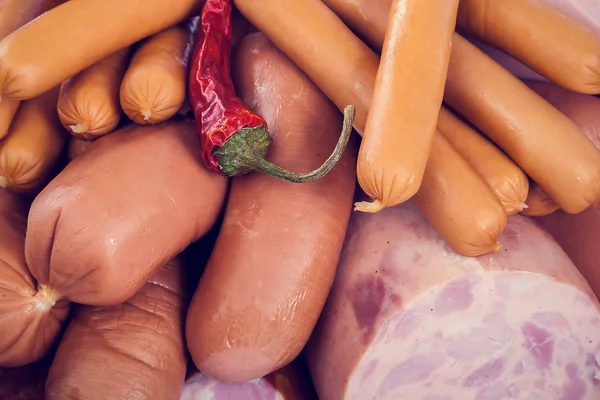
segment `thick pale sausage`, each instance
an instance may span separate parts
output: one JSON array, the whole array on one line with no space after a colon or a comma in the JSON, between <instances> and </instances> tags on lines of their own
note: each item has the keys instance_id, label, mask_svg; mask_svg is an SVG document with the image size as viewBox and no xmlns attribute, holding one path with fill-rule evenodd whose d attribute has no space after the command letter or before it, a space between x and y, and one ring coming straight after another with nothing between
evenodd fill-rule
<instances>
[{"instance_id":1,"label":"thick pale sausage","mask_svg":"<svg viewBox=\"0 0 600 400\"><path fill-rule=\"evenodd\" d=\"M16 114L18 109L21 102L18 100L3 99L5 100L0 101L0 140L5 137L8 133L11 124Z\"/></svg>"},{"instance_id":2,"label":"thick pale sausage","mask_svg":"<svg viewBox=\"0 0 600 400\"><path fill-rule=\"evenodd\" d=\"M84 153L94 142L81 139L73 136L69 139L68 152L67 150L68 161L71 161Z\"/></svg>"},{"instance_id":3,"label":"thick pale sausage","mask_svg":"<svg viewBox=\"0 0 600 400\"><path fill-rule=\"evenodd\" d=\"M566 88L584 93L600 93L600 36L591 29L540 0L504 0L500 1L478 0L461 0L459 9L457 25L460 30L475 36L521 61L534 70L554 82Z\"/></svg>"},{"instance_id":4,"label":"thick pale sausage","mask_svg":"<svg viewBox=\"0 0 600 400\"><path fill-rule=\"evenodd\" d=\"M373 91L373 96L358 157L357 176L359 184L372 201L357 203L354 210L375 213L383 208L400 204L411 198L418 190L421 184L436 128L437 119L442 101L451 47L451 38L455 28L458 0L393 0L380 63Z\"/></svg>"},{"instance_id":5,"label":"thick pale sausage","mask_svg":"<svg viewBox=\"0 0 600 400\"><path fill-rule=\"evenodd\" d=\"M527 177L523 171L499 149L483 137L477 131L446 108L442 107L439 114L438 125L439 131L450 143L453 147L488 184L503 205L507 214L512 215L521 211L525 208L529 187L529 183Z\"/></svg>"},{"instance_id":6,"label":"thick pale sausage","mask_svg":"<svg viewBox=\"0 0 600 400\"><path fill-rule=\"evenodd\" d=\"M52 176L60 156L68 141L68 134L62 126L56 113L56 108L58 93L58 87L36 98L23 102L12 124L7 137L0 141L0 186L19 193L35 193L43 187Z\"/></svg>"},{"instance_id":7,"label":"thick pale sausage","mask_svg":"<svg viewBox=\"0 0 600 400\"><path fill-rule=\"evenodd\" d=\"M560 208L536 182L530 181L530 189L525 203L528 207L521 211L521 215L532 216L541 216L551 214Z\"/></svg>"},{"instance_id":8,"label":"thick pale sausage","mask_svg":"<svg viewBox=\"0 0 600 400\"><path fill-rule=\"evenodd\" d=\"M58 85L63 81L113 53L129 46L140 40L188 18L202 6L203 2L196 0L176 0L166 2L162 0L88 0L86 1L69 1L51 10L5 38L0 44L0 97L4 98L25 99L32 98Z\"/></svg>"},{"instance_id":9,"label":"thick pale sausage","mask_svg":"<svg viewBox=\"0 0 600 400\"><path fill-rule=\"evenodd\" d=\"M295 185L258 173L233 179L224 219L215 247L191 303L186 324L187 343L195 365L205 374L220 381L246 381L263 376L287 364L297 356L308 339L325 301L331 284L351 211L355 182L355 164L356 150L351 146L334 169L324 178L314 183ZM311 170L323 162L337 142L337 133L341 128L341 114L300 70L261 34L252 34L243 39L234 62L234 75L240 97L267 121L274 139L268 154L269 161L293 171Z\"/></svg>"},{"instance_id":10,"label":"thick pale sausage","mask_svg":"<svg viewBox=\"0 0 600 400\"><path fill-rule=\"evenodd\" d=\"M190 22L169 28L147 39L135 53L128 68L120 88L120 102L121 106L130 119L139 124L152 124L165 121L177 113L184 103L186 93L187 67L192 48L193 35L197 22L197 18Z\"/></svg>"},{"instance_id":11,"label":"thick pale sausage","mask_svg":"<svg viewBox=\"0 0 600 400\"><path fill-rule=\"evenodd\" d=\"M134 399L157 400L178 400L182 390L186 372L187 356L185 349L183 327L189 292L183 262L178 257L163 267L131 298L124 303L113 307L101 307L81 306L77 309L59 346L51 367L46 386L46 400L78 399L93 400L127 400Z\"/></svg>"},{"instance_id":12,"label":"thick pale sausage","mask_svg":"<svg viewBox=\"0 0 600 400\"><path fill-rule=\"evenodd\" d=\"M57 108L59 117L62 123L73 135L87 140L91 140L113 131L119 123L121 116L121 110L119 102L119 88L127 67L130 53L129 47L112 54L80 72L62 83Z\"/></svg>"},{"instance_id":13,"label":"thick pale sausage","mask_svg":"<svg viewBox=\"0 0 600 400\"><path fill-rule=\"evenodd\" d=\"M215 380L197 371L187 379L181 396L179 400L253 400L316 400L316 395L302 359L296 359L292 363L265 377L242 383L223 383Z\"/></svg>"},{"instance_id":14,"label":"thick pale sausage","mask_svg":"<svg viewBox=\"0 0 600 400\"><path fill-rule=\"evenodd\" d=\"M273 43L277 46L308 75L311 79L341 110L348 104L356 105L356 114L354 125L359 133L364 129L379 63L377 56L347 28L339 18L321 2L316 0L281 0L274 2L263 0L236 0L235 3L242 14L258 29L272 39ZM464 204L446 205L447 209L461 210L459 214L448 216L439 210L429 215L443 215L447 222L431 221L447 226L454 225L458 232L464 232L459 226L472 226L478 222L466 214L468 207ZM468 238L458 234L454 235L454 244L460 236L470 241L461 244L461 248L473 248L472 244L485 244L489 250L497 249L495 240L489 243L490 238L499 235L499 231L490 236L478 237L476 235L483 232L492 232L488 227L481 229L472 229ZM446 176L445 169L450 167L440 162L431 162L435 167L428 167L430 176L434 177L439 174ZM496 222L491 226L502 227L506 217L504 213L498 213ZM489 209L470 210L474 215L485 214L490 216ZM431 151L430 161L441 154ZM452 182L453 186L464 188L464 183ZM470 221L456 222L463 219L466 215ZM306 31L308 25L315 28ZM480 193L476 188L472 193Z\"/></svg>"},{"instance_id":15,"label":"thick pale sausage","mask_svg":"<svg viewBox=\"0 0 600 400\"><path fill-rule=\"evenodd\" d=\"M24 243L29 205L25 200L0 188L0 231L1 235L0 246L0 366L7 367L21 366L42 359L55 344L69 311L68 301L61 300L53 290L43 285L38 285L28 270L24 255Z\"/></svg>"},{"instance_id":16,"label":"thick pale sausage","mask_svg":"<svg viewBox=\"0 0 600 400\"><path fill-rule=\"evenodd\" d=\"M502 247L497 238L506 226L507 216L501 203L483 179L456 151L440 133L436 133L432 147L431 156L424 174L423 183L419 191L412 200L419 210L427 219L438 233L455 252L465 256L477 256L498 251Z\"/></svg>"},{"instance_id":17,"label":"thick pale sausage","mask_svg":"<svg viewBox=\"0 0 600 400\"><path fill-rule=\"evenodd\" d=\"M82 155L71 162L38 196L32 206L27 230L26 251L27 262L32 273L38 280L75 302L88 305L114 305L122 303L138 291L155 271L208 231L213 225L220 212L226 189L226 180L217 174L211 173L201 164L199 142L193 124L189 122L173 122L151 127L130 126L99 139Z\"/></svg>"},{"instance_id":18,"label":"thick pale sausage","mask_svg":"<svg viewBox=\"0 0 600 400\"><path fill-rule=\"evenodd\" d=\"M583 211L600 196L600 154L574 123L503 68L462 37L455 35L444 99L450 106L460 113L503 149L532 179L536 181L564 211L574 214Z\"/></svg>"},{"instance_id":19,"label":"thick pale sausage","mask_svg":"<svg viewBox=\"0 0 600 400\"><path fill-rule=\"evenodd\" d=\"M464 258L449 252L443 242L413 207L409 204L384 210L376 215L353 214L333 289L305 353L320 400L363 400L366 396L379 399L436 400L567 399L594 400L600 398L598 382L600 349L600 312L598 303L586 282L560 247L527 217L512 216L501 238L504 250L495 254L477 258Z\"/></svg>"}]
</instances>

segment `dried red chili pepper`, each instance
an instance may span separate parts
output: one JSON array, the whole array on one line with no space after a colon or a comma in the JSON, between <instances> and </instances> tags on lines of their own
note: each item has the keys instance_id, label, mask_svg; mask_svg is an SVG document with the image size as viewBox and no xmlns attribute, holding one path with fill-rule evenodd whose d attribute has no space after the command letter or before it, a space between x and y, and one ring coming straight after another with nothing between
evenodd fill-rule
<instances>
[{"instance_id":1,"label":"dried red chili pepper","mask_svg":"<svg viewBox=\"0 0 600 400\"><path fill-rule=\"evenodd\" d=\"M287 171L265 160L268 146L272 140L267 130L267 125L264 119L255 113L235 94L235 90L230 74L231 43L232 39L231 24L232 0L206 0L202 13L198 41L194 50L192 68L190 76L190 100L201 142L203 159L208 168L227 177L254 171L259 171L287 181L298 183L314 181L324 176L337 164L347 145L351 133L355 110L353 106L347 106L344 112L344 123L342 133L334 151L321 167L309 173L298 174Z\"/></svg>"}]
</instances>

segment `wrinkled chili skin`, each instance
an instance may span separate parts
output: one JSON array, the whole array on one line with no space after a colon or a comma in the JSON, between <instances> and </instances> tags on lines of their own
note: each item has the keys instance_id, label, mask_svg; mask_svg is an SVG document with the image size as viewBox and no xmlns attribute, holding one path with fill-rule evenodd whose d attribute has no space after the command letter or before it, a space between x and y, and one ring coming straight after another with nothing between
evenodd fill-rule
<instances>
[{"instance_id":1,"label":"wrinkled chili skin","mask_svg":"<svg viewBox=\"0 0 600 400\"><path fill-rule=\"evenodd\" d=\"M201 24L198 34L198 39L194 52L190 75L189 90L190 104L194 113L196 128L200 135L203 161L209 169L215 172L220 172L220 165L214 154L215 150L224 144L226 140L243 128L254 128L266 124L262 117L252 112L248 106L235 94L235 90L230 73L230 66L232 35L231 19L232 7L232 0L207 0L202 11Z\"/></svg>"}]
</instances>

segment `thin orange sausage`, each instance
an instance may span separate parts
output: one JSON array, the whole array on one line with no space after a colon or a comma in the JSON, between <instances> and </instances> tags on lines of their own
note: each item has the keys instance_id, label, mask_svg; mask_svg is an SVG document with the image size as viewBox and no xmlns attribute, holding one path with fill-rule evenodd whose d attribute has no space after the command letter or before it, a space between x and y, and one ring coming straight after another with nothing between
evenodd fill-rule
<instances>
[{"instance_id":1,"label":"thin orange sausage","mask_svg":"<svg viewBox=\"0 0 600 400\"><path fill-rule=\"evenodd\" d=\"M458 15L458 26L461 30L477 37L521 61L535 71L559 85L571 90L586 93L600 93L600 37L593 30L542 1L536 0L504 0L500 1L482 0L461 0Z\"/></svg>"},{"instance_id":2,"label":"thin orange sausage","mask_svg":"<svg viewBox=\"0 0 600 400\"><path fill-rule=\"evenodd\" d=\"M56 105L58 94L58 87L36 98L23 102L11 126L8 136L0 142L0 186L18 193L32 193L38 191L50 179L62 151L67 143L68 135L61 125L56 112Z\"/></svg>"},{"instance_id":3,"label":"thin orange sausage","mask_svg":"<svg viewBox=\"0 0 600 400\"><path fill-rule=\"evenodd\" d=\"M502 67L462 37L455 35L444 99L450 106L463 115L501 148L535 181L540 185L560 207L568 213L575 214L585 210L600 196L600 153L573 122Z\"/></svg>"},{"instance_id":4,"label":"thin orange sausage","mask_svg":"<svg viewBox=\"0 0 600 400\"><path fill-rule=\"evenodd\" d=\"M458 254L473 257L497 252L501 247L497 239L506 226L507 216L502 205L486 183L455 150L441 134L437 133L434 137L430 159L425 172L421 189L411 200L445 242Z\"/></svg>"},{"instance_id":5,"label":"thin orange sausage","mask_svg":"<svg viewBox=\"0 0 600 400\"><path fill-rule=\"evenodd\" d=\"M128 47L105 58L63 82L60 92L57 108L60 119L64 127L75 136L88 140L92 140L98 137L111 132L118 126L121 116L121 110L119 102L119 88L127 66L130 51Z\"/></svg>"},{"instance_id":6,"label":"thin orange sausage","mask_svg":"<svg viewBox=\"0 0 600 400\"><path fill-rule=\"evenodd\" d=\"M531 216L542 216L550 214L558 210L560 208L541 187L535 182L530 182L530 189L525 203L529 207L520 212L522 215Z\"/></svg>"},{"instance_id":7,"label":"thin orange sausage","mask_svg":"<svg viewBox=\"0 0 600 400\"><path fill-rule=\"evenodd\" d=\"M394 0L392 8L368 117L359 154L357 168L357 177L362 190L374 201L356 203L355 210L367 212L377 212L384 208L401 204L413 196L420 187L436 127L437 118L442 101L444 85L450 56L452 34L455 27L458 0Z\"/></svg>"},{"instance_id":8,"label":"thin orange sausage","mask_svg":"<svg viewBox=\"0 0 600 400\"><path fill-rule=\"evenodd\" d=\"M525 173L501 151L471 127L443 106L439 114L438 125L439 131L452 146L469 164L473 169L481 175L502 203L508 215L512 215L520 212L527 207L526 202L529 186L529 182Z\"/></svg>"},{"instance_id":9,"label":"thin orange sausage","mask_svg":"<svg viewBox=\"0 0 600 400\"><path fill-rule=\"evenodd\" d=\"M11 124L16 114L21 102L16 100L3 99L5 100L0 101L0 139L4 138L8 133Z\"/></svg>"},{"instance_id":10,"label":"thin orange sausage","mask_svg":"<svg viewBox=\"0 0 600 400\"><path fill-rule=\"evenodd\" d=\"M0 44L0 98L29 99L37 96L113 53L129 46L146 37L163 30L188 18L199 10L204 2L200 0L88 0L84 1L69 1L51 10L5 38Z\"/></svg>"},{"instance_id":11,"label":"thin orange sausage","mask_svg":"<svg viewBox=\"0 0 600 400\"><path fill-rule=\"evenodd\" d=\"M156 34L145 41L134 55L120 87L120 102L121 106L130 119L139 124L152 124L162 122L167 120L177 113L184 103L186 93L187 69L193 37L192 33L197 22L197 18L193 22L173 27Z\"/></svg>"}]
</instances>

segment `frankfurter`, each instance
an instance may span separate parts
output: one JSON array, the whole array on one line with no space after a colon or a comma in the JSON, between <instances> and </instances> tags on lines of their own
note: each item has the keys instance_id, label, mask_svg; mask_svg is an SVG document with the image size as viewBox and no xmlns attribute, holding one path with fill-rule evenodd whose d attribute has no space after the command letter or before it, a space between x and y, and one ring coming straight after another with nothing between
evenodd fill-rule
<instances>
[{"instance_id":1,"label":"frankfurter","mask_svg":"<svg viewBox=\"0 0 600 400\"><path fill-rule=\"evenodd\" d=\"M88 140L93 140L98 137L111 132L118 126L121 116L121 110L119 102L119 88L129 61L129 47L112 54L80 72L62 83L57 108L59 117L63 125L73 135Z\"/></svg>"},{"instance_id":2,"label":"frankfurter","mask_svg":"<svg viewBox=\"0 0 600 400\"><path fill-rule=\"evenodd\" d=\"M378 59L374 52L355 36L334 13L318 0L281 0L274 2L263 0L235 0L238 9L255 27L272 39L273 43L307 74L311 79L341 110L348 104L356 105L356 114L354 126L360 134L364 128L378 68ZM460 226L473 226L477 220L471 216L482 214L491 217L490 209L502 210L501 204L488 204L489 208L477 210L470 209L465 204L443 205L444 209L451 209L460 213L450 216L440 212L435 213L431 210L429 215L442 215L450 221L457 221L455 225L441 221L429 221L437 225L457 229L453 234L449 228L444 236L454 235L453 242L456 248L475 250L470 243L485 244L487 249L491 251L497 249L496 240L489 240L499 235L500 231L494 233L488 228L472 229L466 237ZM444 170L452 167L439 162L429 162L435 167L428 167L430 176L434 177L439 174L448 176ZM500 228L505 224L506 214L502 212L496 214L497 220L491 225ZM440 156L448 160L444 153L431 151L430 159ZM492 199L487 194L489 188L483 187L485 199ZM464 188L464 184L460 182L450 182L457 187ZM469 202L469 204L485 205L487 200L477 203ZM472 193L480 193L481 185L479 185ZM309 30L304 29L309 24L316 28ZM459 240L465 241L459 247ZM460 176L453 172L450 176Z\"/></svg>"},{"instance_id":3,"label":"frankfurter","mask_svg":"<svg viewBox=\"0 0 600 400\"><path fill-rule=\"evenodd\" d=\"M191 303L186 323L187 344L193 360L198 369L208 376L222 382L243 382L269 374L295 359L303 348L317 320L330 288L351 211L355 182L356 149L351 145L334 169L324 178L314 183L295 185L259 173L233 178L223 223L215 246ZM262 34L254 33L242 39L232 65L238 94L258 113L264 117L274 139L267 159L289 170L308 170L321 164L335 145L342 120L339 112L308 78Z\"/></svg>"},{"instance_id":4,"label":"frankfurter","mask_svg":"<svg viewBox=\"0 0 600 400\"><path fill-rule=\"evenodd\" d=\"M25 365L39 360L44 357L55 343L62 328L62 324L69 312L69 303L47 286L37 284L27 268L24 255L24 246L29 202L13 194L4 189L0 189L0 231L2 235L0 242L0 367L13 367Z\"/></svg>"},{"instance_id":5,"label":"frankfurter","mask_svg":"<svg viewBox=\"0 0 600 400\"><path fill-rule=\"evenodd\" d=\"M163 30L186 19L199 10L204 2L196 0L178 0L166 2L162 0L90 0L86 1L69 1L53 9L9 35L0 42L0 98L25 99L32 98L58 85L63 81L117 51L125 48L146 37Z\"/></svg>"},{"instance_id":6,"label":"frankfurter","mask_svg":"<svg viewBox=\"0 0 600 400\"><path fill-rule=\"evenodd\" d=\"M68 134L63 128L56 113L56 108L58 93L58 87L36 98L23 102L12 124L7 137L0 142L0 186L18 193L35 193L43 187L51 178L60 156L67 142Z\"/></svg>"},{"instance_id":7,"label":"frankfurter","mask_svg":"<svg viewBox=\"0 0 600 400\"><path fill-rule=\"evenodd\" d=\"M152 127L129 126L98 139L85 153L71 162L38 196L33 203L29 218L25 248L27 262L32 273L40 282L52 288L63 296L81 304L103 306L120 304L135 294L156 271L211 228L219 215L226 191L226 180L217 174L210 173L201 163L199 142L193 124L188 122L173 122Z\"/></svg>"},{"instance_id":8,"label":"frankfurter","mask_svg":"<svg viewBox=\"0 0 600 400\"><path fill-rule=\"evenodd\" d=\"M512 216L500 239L506 250L479 258L465 258L452 254L414 207L408 203L373 215L353 214L333 287L324 310L305 351L313 380L320 400L379 399L494 399L523 398L592 400L600 397L600 390L595 377L600 369L594 360L600 357L600 340L597 335L600 313L598 302L585 281L560 247L527 217Z\"/></svg>"},{"instance_id":9,"label":"frankfurter","mask_svg":"<svg viewBox=\"0 0 600 400\"><path fill-rule=\"evenodd\" d=\"M176 258L163 267L131 298L124 303L113 307L100 307L82 306L78 308L61 341L51 367L46 385L46 400L63 400L77 393L77 398L89 400L127 400L131 399L164 400L179 400L186 374L187 356L185 351L183 326L189 291L182 261Z\"/></svg>"},{"instance_id":10,"label":"frankfurter","mask_svg":"<svg viewBox=\"0 0 600 400\"><path fill-rule=\"evenodd\" d=\"M527 207L526 203L529 187L529 182L524 172L499 149L483 137L470 126L459 118L446 108L442 107L439 114L438 125L439 131L452 146L487 183L501 202L507 214L512 215L521 211Z\"/></svg>"},{"instance_id":11,"label":"frankfurter","mask_svg":"<svg viewBox=\"0 0 600 400\"><path fill-rule=\"evenodd\" d=\"M190 22L169 28L147 39L135 53L120 86L120 102L121 106L130 119L139 124L152 124L165 121L175 115L184 103L186 92L187 70L188 63L191 53L193 38L192 34L197 24L197 17Z\"/></svg>"},{"instance_id":12,"label":"frankfurter","mask_svg":"<svg viewBox=\"0 0 600 400\"><path fill-rule=\"evenodd\" d=\"M521 212L522 215L531 216L541 216L551 214L560 208L536 182L530 182L530 189L525 204L527 204L527 208L523 209Z\"/></svg>"},{"instance_id":13,"label":"frankfurter","mask_svg":"<svg viewBox=\"0 0 600 400\"><path fill-rule=\"evenodd\" d=\"M355 204L355 211L376 212L385 207L394 206L411 198L420 188L430 151L442 100L451 47L451 38L455 28L458 0L393 0L380 63L373 91L373 96L359 153L357 167L358 184L373 201Z\"/></svg>"},{"instance_id":14,"label":"frankfurter","mask_svg":"<svg viewBox=\"0 0 600 400\"><path fill-rule=\"evenodd\" d=\"M67 156L69 162L83 154L83 153L89 149L93 143L92 141L83 140L76 137L71 137L69 141Z\"/></svg>"},{"instance_id":15,"label":"frankfurter","mask_svg":"<svg viewBox=\"0 0 600 400\"><path fill-rule=\"evenodd\" d=\"M4 99L6 100L0 101L0 140L5 137L8 133L11 124L16 114L18 109L21 102L17 100L8 100Z\"/></svg>"},{"instance_id":16,"label":"frankfurter","mask_svg":"<svg viewBox=\"0 0 600 400\"><path fill-rule=\"evenodd\" d=\"M465 0L460 3L457 24L459 29L475 36L521 61L534 70L559 85L568 89L584 93L600 94L600 36L587 26L539 0L505 0L501 1Z\"/></svg>"}]
</instances>

